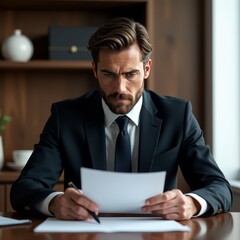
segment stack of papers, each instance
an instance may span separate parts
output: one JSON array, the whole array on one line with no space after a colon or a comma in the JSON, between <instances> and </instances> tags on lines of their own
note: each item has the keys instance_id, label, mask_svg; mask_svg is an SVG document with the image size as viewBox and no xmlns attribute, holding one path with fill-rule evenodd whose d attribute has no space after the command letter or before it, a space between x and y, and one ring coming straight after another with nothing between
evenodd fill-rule
<instances>
[{"instance_id":1,"label":"stack of papers","mask_svg":"<svg viewBox=\"0 0 240 240\"><path fill-rule=\"evenodd\" d=\"M35 228L33 232L104 232L108 233L115 232L157 232L186 231L190 231L190 227L184 226L177 222L172 220L164 220L158 217L100 217L100 225L95 220L85 221L69 221L59 220L55 218L49 218Z\"/></svg>"}]
</instances>

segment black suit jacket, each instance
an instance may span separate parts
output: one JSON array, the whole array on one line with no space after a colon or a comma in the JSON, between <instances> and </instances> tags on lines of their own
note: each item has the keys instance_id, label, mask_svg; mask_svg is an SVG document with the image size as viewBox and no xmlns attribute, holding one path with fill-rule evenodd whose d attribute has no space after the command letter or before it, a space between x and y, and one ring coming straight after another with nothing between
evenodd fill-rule
<instances>
[{"instance_id":1,"label":"black suit jacket","mask_svg":"<svg viewBox=\"0 0 240 240\"><path fill-rule=\"evenodd\" d=\"M140 130L139 149L138 172L167 171L165 190L176 188L177 170L179 166L192 191L205 199L209 203L210 208L206 215L229 210L233 201L229 184L215 162L208 147L205 143L200 127L191 110L191 104L187 101L171 97L160 96L150 91L145 90L143 96L143 104L140 115ZM104 115L101 103L101 97L96 90L76 99L61 101L52 105L51 114L41 134L39 143L35 145L34 151L27 164L12 187L10 197L13 208L18 211L30 211L34 209L35 204L53 192L52 188L58 180L63 170L65 187L69 181L75 182L81 189L80 176L80 168L85 167L106 170L106 153L104 123Z\"/></svg>"}]
</instances>

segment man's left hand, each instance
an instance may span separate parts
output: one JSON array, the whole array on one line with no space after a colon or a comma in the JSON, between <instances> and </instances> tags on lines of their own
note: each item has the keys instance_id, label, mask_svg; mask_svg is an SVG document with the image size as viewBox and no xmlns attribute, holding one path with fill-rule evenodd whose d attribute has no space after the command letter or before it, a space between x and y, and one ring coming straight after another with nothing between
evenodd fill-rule
<instances>
[{"instance_id":1,"label":"man's left hand","mask_svg":"<svg viewBox=\"0 0 240 240\"><path fill-rule=\"evenodd\" d=\"M142 207L142 211L145 212L151 212L154 214L159 215L166 219L177 220L186 220L192 218L192 216L197 214L200 210L201 206L200 206L199 202L190 196L184 195L180 190L176 189L173 190L169 191L168 191L150 198L145 201L145 205Z\"/></svg>"}]
</instances>

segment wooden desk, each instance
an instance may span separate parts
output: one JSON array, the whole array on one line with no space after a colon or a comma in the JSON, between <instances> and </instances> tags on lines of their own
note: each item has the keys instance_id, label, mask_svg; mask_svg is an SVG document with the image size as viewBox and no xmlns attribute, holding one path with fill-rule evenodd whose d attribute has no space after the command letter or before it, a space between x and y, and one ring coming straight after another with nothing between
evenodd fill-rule
<instances>
[{"instance_id":1,"label":"wooden desk","mask_svg":"<svg viewBox=\"0 0 240 240\"><path fill-rule=\"evenodd\" d=\"M186 221L182 221L179 223L189 226L192 230L189 232L179 232L157 233L150 232L148 233L140 233L142 232L134 233L34 233L33 230L38 224L45 219L37 217L32 218L32 224L28 225L5 227L0 227L0 240L28 240L32 239L37 240L64 240L68 239L75 240L120 240L171 240L175 239L180 240L190 240L194 239L203 240L233 240L240 239L240 212L232 212L230 213L226 213L206 218L199 218ZM19 219L27 217L25 216L20 217L17 213L8 213L4 214L0 214L0 215Z\"/></svg>"}]
</instances>

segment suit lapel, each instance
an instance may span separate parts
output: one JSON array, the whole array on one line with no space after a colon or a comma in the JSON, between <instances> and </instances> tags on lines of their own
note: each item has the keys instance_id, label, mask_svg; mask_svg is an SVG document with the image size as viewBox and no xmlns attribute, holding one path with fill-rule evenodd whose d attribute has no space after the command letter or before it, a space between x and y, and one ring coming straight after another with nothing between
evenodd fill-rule
<instances>
[{"instance_id":1,"label":"suit lapel","mask_svg":"<svg viewBox=\"0 0 240 240\"><path fill-rule=\"evenodd\" d=\"M151 98L147 92L144 92L143 104L140 117L140 128L139 149L139 153L138 172L149 172L154 158L155 151L160 134L162 120L156 116L157 109L156 108L152 102Z\"/></svg>"},{"instance_id":2,"label":"suit lapel","mask_svg":"<svg viewBox=\"0 0 240 240\"><path fill-rule=\"evenodd\" d=\"M106 170L106 150L105 137L105 133L104 116L102 108L101 100L100 96L96 96L98 97L93 98L93 100L89 107L89 111L85 120L86 132L89 149L89 151L92 161L93 169Z\"/></svg>"}]
</instances>

